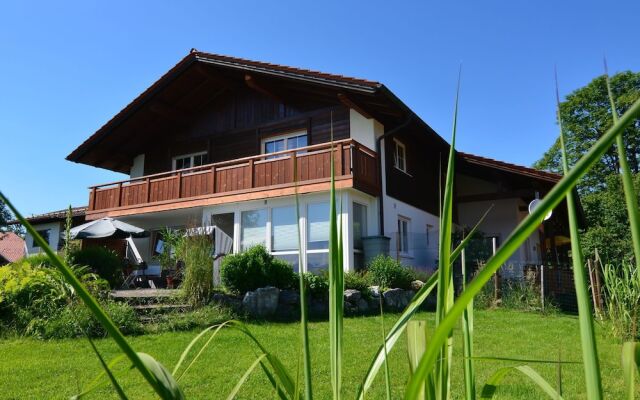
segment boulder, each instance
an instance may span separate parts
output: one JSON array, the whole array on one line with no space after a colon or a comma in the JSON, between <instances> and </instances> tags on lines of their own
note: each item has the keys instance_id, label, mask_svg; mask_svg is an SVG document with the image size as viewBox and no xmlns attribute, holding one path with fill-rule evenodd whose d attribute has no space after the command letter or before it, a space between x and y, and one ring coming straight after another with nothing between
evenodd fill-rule
<instances>
[{"instance_id":1,"label":"boulder","mask_svg":"<svg viewBox=\"0 0 640 400\"><path fill-rule=\"evenodd\" d=\"M242 303L244 311L252 317L262 318L274 315L277 309L278 305L280 290L274 287L263 287L265 288L260 288L255 291L250 291L245 294Z\"/></svg>"},{"instance_id":2,"label":"boulder","mask_svg":"<svg viewBox=\"0 0 640 400\"><path fill-rule=\"evenodd\" d=\"M312 297L311 296L309 304L309 312L312 316L319 317L323 317L328 316L329 310L328 299L320 299Z\"/></svg>"},{"instance_id":3,"label":"boulder","mask_svg":"<svg viewBox=\"0 0 640 400\"><path fill-rule=\"evenodd\" d=\"M362 295L360 291L355 289L348 289L344 291L344 298L345 302L347 302L355 304L362 298Z\"/></svg>"},{"instance_id":4,"label":"boulder","mask_svg":"<svg viewBox=\"0 0 640 400\"><path fill-rule=\"evenodd\" d=\"M286 305L295 306L299 305L300 300L300 296L299 293L293 290L283 290L280 292L279 299L279 303L282 305Z\"/></svg>"},{"instance_id":5,"label":"boulder","mask_svg":"<svg viewBox=\"0 0 640 400\"><path fill-rule=\"evenodd\" d=\"M229 307L235 311L239 311L242 307L242 298L235 296L227 294L221 293L214 293L211 300L211 303Z\"/></svg>"},{"instance_id":6,"label":"boulder","mask_svg":"<svg viewBox=\"0 0 640 400\"><path fill-rule=\"evenodd\" d=\"M364 298L360 298L357 303L357 308L359 313L367 313L369 310L369 304Z\"/></svg>"},{"instance_id":7,"label":"boulder","mask_svg":"<svg viewBox=\"0 0 640 400\"><path fill-rule=\"evenodd\" d=\"M381 293L381 289L380 286L370 286L369 289L370 293L372 297L379 297Z\"/></svg>"},{"instance_id":8,"label":"boulder","mask_svg":"<svg viewBox=\"0 0 640 400\"><path fill-rule=\"evenodd\" d=\"M404 289L394 288L395 289L390 289L384 292L383 296L384 300L384 304L387 309L398 311L403 309L406 307L413 296L413 292L402 290Z\"/></svg>"},{"instance_id":9,"label":"boulder","mask_svg":"<svg viewBox=\"0 0 640 400\"><path fill-rule=\"evenodd\" d=\"M424 282L420 280L415 280L411 282L411 289L414 291L418 291L424 286Z\"/></svg>"}]
</instances>

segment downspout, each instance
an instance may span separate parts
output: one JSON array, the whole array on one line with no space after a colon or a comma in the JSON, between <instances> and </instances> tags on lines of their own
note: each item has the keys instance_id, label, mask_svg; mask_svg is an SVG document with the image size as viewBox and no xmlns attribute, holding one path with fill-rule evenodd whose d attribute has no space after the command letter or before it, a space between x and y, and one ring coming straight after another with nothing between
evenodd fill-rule
<instances>
[{"instance_id":1,"label":"downspout","mask_svg":"<svg viewBox=\"0 0 640 400\"><path fill-rule=\"evenodd\" d=\"M386 174L386 168L384 171L382 167L383 165L381 146L381 141L386 138L391 136L399 131L409 125L412 120L412 115L407 120L400 125L385 133L376 139L376 151L379 156L379 161L378 166L380 173L380 185L382 193L379 198L379 233L382 237L385 231L384 228L384 195L387 187L382 188L383 174ZM385 156L386 159L386 153Z\"/></svg>"}]
</instances>

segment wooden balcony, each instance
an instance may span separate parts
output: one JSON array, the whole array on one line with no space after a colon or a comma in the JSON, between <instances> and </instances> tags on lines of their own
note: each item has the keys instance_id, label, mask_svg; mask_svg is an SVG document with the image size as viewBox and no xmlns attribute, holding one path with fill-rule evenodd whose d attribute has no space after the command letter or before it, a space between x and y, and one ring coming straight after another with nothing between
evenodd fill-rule
<instances>
[{"instance_id":1,"label":"wooden balcony","mask_svg":"<svg viewBox=\"0 0 640 400\"><path fill-rule=\"evenodd\" d=\"M89 205L86 217L90 220L108 216L119 216L161 211L291 195L296 192L296 180L298 194L329 190L331 173L330 166L331 152L334 152L336 188L352 187L375 196L379 195L380 189L377 153L352 139L331 142L290 150L232 160L110 183L90 187ZM296 170L298 179L293 179Z\"/></svg>"}]
</instances>

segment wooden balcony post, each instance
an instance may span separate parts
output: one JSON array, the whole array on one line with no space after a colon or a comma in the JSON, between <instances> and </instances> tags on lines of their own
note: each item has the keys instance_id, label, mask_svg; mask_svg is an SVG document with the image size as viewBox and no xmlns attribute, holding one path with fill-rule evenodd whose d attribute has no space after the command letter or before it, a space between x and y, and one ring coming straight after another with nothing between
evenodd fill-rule
<instances>
[{"instance_id":1,"label":"wooden balcony post","mask_svg":"<svg viewBox=\"0 0 640 400\"><path fill-rule=\"evenodd\" d=\"M253 188L254 184L254 159L250 159L249 162L249 188Z\"/></svg>"},{"instance_id":2,"label":"wooden balcony post","mask_svg":"<svg viewBox=\"0 0 640 400\"><path fill-rule=\"evenodd\" d=\"M297 182L298 180L297 161L297 154L295 151L291 153L290 161L291 159L291 166L292 182Z\"/></svg>"},{"instance_id":3,"label":"wooden balcony post","mask_svg":"<svg viewBox=\"0 0 640 400\"><path fill-rule=\"evenodd\" d=\"M89 210L95 210L96 202L96 187L93 187L90 192Z\"/></svg>"},{"instance_id":4,"label":"wooden balcony post","mask_svg":"<svg viewBox=\"0 0 640 400\"><path fill-rule=\"evenodd\" d=\"M177 176L177 183L178 187L177 192L177 197L178 199L182 197L182 172L179 172Z\"/></svg>"},{"instance_id":5,"label":"wooden balcony post","mask_svg":"<svg viewBox=\"0 0 640 400\"><path fill-rule=\"evenodd\" d=\"M118 183L116 194L117 198L116 205L116 207L120 207L121 205L121 197L122 187L122 183Z\"/></svg>"},{"instance_id":6,"label":"wooden balcony post","mask_svg":"<svg viewBox=\"0 0 640 400\"><path fill-rule=\"evenodd\" d=\"M212 194L216 193L216 180L217 182L216 176L217 172L216 171L216 167L214 166L213 165L211 169L212 175L212 180L211 178L212 186Z\"/></svg>"},{"instance_id":7,"label":"wooden balcony post","mask_svg":"<svg viewBox=\"0 0 640 400\"><path fill-rule=\"evenodd\" d=\"M148 178L145 180L146 194L146 203L149 203L151 198L151 191L150 182L150 178Z\"/></svg>"},{"instance_id":8,"label":"wooden balcony post","mask_svg":"<svg viewBox=\"0 0 640 400\"><path fill-rule=\"evenodd\" d=\"M339 142L338 147L338 151L336 155L335 156L335 173L336 177L344 175L343 170L343 144Z\"/></svg>"}]
</instances>

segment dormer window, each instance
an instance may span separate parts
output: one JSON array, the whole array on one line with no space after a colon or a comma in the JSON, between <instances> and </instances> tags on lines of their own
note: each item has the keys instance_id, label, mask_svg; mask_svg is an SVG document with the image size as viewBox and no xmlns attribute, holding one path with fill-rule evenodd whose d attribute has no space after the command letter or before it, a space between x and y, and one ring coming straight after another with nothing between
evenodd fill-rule
<instances>
[{"instance_id":1,"label":"dormer window","mask_svg":"<svg viewBox=\"0 0 640 400\"><path fill-rule=\"evenodd\" d=\"M287 150L295 149L307 146L308 142L306 131L297 131L285 135L281 135L267 138L262 140L262 153L267 154Z\"/></svg>"},{"instance_id":2,"label":"dormer window","mask_svg":"<svg viewBox=\"0 0 640 400\"><path fill-rule=\"evenodd\" d=\"M407 173L406 149L405 145L397 139L394 139L395 148L394 159L394 166L398 169L406 173Z\"/></svg>"},{"instance_id":3,"label":"dormer window","mask_svg":"<svg viewBox=\"0 0 640 400\"><path fill-rule=\"evenodd\" d=\"M173 158L173 164L172 166L173 170L177 170L195 167L207 164L208 161L207 152L199 152L195 153L177 156Z\"/></svg>"}]
</instances>

